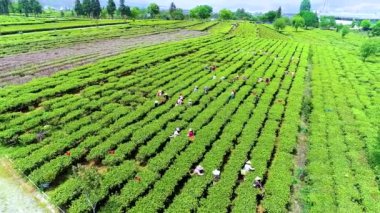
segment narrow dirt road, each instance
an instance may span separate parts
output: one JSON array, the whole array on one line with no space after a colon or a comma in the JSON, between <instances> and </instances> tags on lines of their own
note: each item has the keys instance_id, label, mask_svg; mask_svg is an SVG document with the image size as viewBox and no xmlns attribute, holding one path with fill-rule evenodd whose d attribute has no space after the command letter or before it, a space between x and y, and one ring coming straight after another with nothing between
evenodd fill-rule
<instances>
[{"instance_id":1,"label":"narrow dirt road","mask_svg":"<svg viewBox=\"0 0 380 213\"><path fill-rule=\"evenodd\" d=\"M21 84L29 81L34 78L45 76L48 76L56 72L67 69L90 63L103 58L118 54L128 49L136 47L153 45L172 41L176 41L205 35L206 33L198 31L178 30L178 31L156 34L146 35L138 37L122 39L122 38L108 40L98 41L90 43L77 44L73 46L31 53L22 54L0 58L0 87L9 84Z\"/></svg>"},{"instance_id":2,"label":"narrow dirt road","mask_svg":"<svg viewBox=\"0 0 380 213\"><path fill-rule=\"evenodd\" d=\"M37 192L34 188L27 183L20 177L10 169L5 160L0 159L0 213L18 213L31 212L36 213L57 212L57 210L47 206L48 204L42 202L48 202L44 200L42 195Z\"/></svg>"}]
</instances>

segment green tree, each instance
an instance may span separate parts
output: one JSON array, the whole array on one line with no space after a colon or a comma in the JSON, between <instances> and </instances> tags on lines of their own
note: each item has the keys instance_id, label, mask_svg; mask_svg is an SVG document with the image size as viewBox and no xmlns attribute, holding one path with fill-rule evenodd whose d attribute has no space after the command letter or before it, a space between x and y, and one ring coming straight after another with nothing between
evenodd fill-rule
<instances>
[{"instance_id":1,"label":"green tree","mask_svg":"<svg viewBox=\"0 0 380 213\"><path fill-rule=\"evenodd\" d=\"M284 18L279 18L277 19L276 19L274 23L273 24L273 25L276 30L280 32L281 31L286 27L286 19Z\"/></svg>"},{"instance_id":2,"label":"green tree","mask_svg":"<svg viewBox=\"0 0 380 213\"><path fill-rule=\"evenodd\" d=\"M30 2L27 0L20 0L19 3L20 8L23 14L24 12L25 16L29 16L29 12L30 14L31 12Z\"/></svg>"},{"instance_id":3,"label":"green tree","mask_svg":"<svg viewBox=\"0 0 380 213\"><path fill-rule=\"evenodd\" d=\"M364 31L369 31L371 27L371 23L370 20L363 20L360 25Z\"/></svg>"},{"instance_id":4,"label":"green tree","mask_svg":"<svg viewBox=\"0 0 380 213\"><path fill-rule=\"evenodd\" d=\"M292 25L296 30L297 32L298 30L298 28L303 27L304 27L305 23L305 21L303 17L299 15L298 15L294 17L293 17L292 21Z\"/></svg>"},{"instance_id":5,"label":"green tree","mask_svg":"<svg viewBox=\"0 0 380 213\"><path fill-rule=\"evenodd\" d=\"M299 14L304 18L305 22L305 28L307 29L309 27L318 27L319 25L319 21L318 17L315 13L306 11L304 11Z\"/></svg>"},{"instance_id":6,"label":"green tree","mask_svg":"<svg viewBox=\"0 0 380 213\"><path fill-rule=\"evenodd\" d=\"M343 24L339 24L337 25L336 26L336 32L339 32L343 29L344 25Z\"/></svg>"},{"instance_id":7,"label":"green tree","mask_svg":"<svg viewBox=\"0 0 380 213\"><path fill-rule=\"evenodd\" d=\"M131 7L127 6L125 8L125 16L128 17L132 17L132 13L130 8Z\"/></svg>"},{"instance_id":8,"label":"green tree","mask_svg":"<svg viewBox=\"0 0 380 213\"><path fill-rule=\"evenodd\" d=\"M371 35L374 36L380 36L380 21L378 21L372 28Z\"/></svg>"},{"instance_id":9,"label":"green tree","mask_svg":"<svg viewBox=\"0 0 380 213\"><path fill-rule=\"evenodd\" d=\"M126 10L127 8L125 4L125 0L120 0L119 9L120 14L122 18L126 17L127 16L126 12L127 14Z\"/></svg>"},{"instance_id":10,"label":"green tree","mask_svg":"<svg viewBox=\"0 0 380 213\"><path fill-rule=\"evenodd\" d=\"M77 16L79 16L83 15L82 5L80 1L81 0L76 0L74 8L74 10Z\"/></svg>"},{"instance_id":11,"label":"green tree","mask_svg":"<svg viewBox=\"0 0 380 213\"><path fill-rule=\"evenodd\" d=\"M81 187L82 193L85 197L87 201L89 206L93 209L93 213L96 213L97 199L97 192L98 194L101 186L101 176L96 169L92 168L86 168L85 166L77 165L79 166L73 168L74 175L77 177L81 184Z\"/></svg>"},{"instance_id":12,"label":"green tree","mask_svg":"<svg viewBox=\"0 0 380 213\"><path fill-rule=\"evenodd\" d=\"M29 0L30 13L34 13L32 14L37 15L42 13L42 6L38 0Z\"/></svg>"},{"instance_id":13,"label":"green tree","mask_svg":"<svg viewBox=\"0 0 380 213\"><path fill-rule=\"evenodd\" d=\"M3 14L8 15L9 13L9 8L11 4L10 0L0 0L0 14Z\"/></svg>"},{"instance_id":14,"label":"green tree","mask_svg":"<svg viewBox=\"0 0 380 213\"><path fill-rule=\"evenodd\" d=\"M148 7L147 9L148 13L149 14L151 18L155 18L160 12L159 6L157 4L153 3L151 3Z\"/></svg>"},{"instance_id":15,"label":"green tree","mask_svg":"<svg viewBox=\"0 0 380 213\"><path fill-rule=\"evenodd\" d=\"M135 19L139 18L142 12L139 8L135 7L134 6L131 10L131 16L134 20Z\"/></svg>"},{"instance_id":16,"label":"green tree","mask_svg":"<svg viewBox=\"0 0 380 213\"><path fill-rule=\"evenodd\" d=\"M292 26L292 20L288 17L281 17L284 18L285 22L286 20L286 25L288 26Z\"/></svg>"},{"instance_id":17,"label":"green tree","mask_svg":"<svg viewBox=\"0 0 380 213\"><path fill-rule=\"evenodd\" d=\"M341 30L341 35L343 39L350 31L349 27L348 26L344 26Z\"/></svg>"},{"instance_id":18,"label":"green tree","mask_svg":"<svg viewBox=\"0 0 380 213\"><path fill-rule=\"evenodd\" d=\"M331 16L322 16L320 19L320 28L323 29L330 29L331 27L335 27L336 25L335 17Z\"/></svg>"},{"instance_id":19,"label":"green tree","mask_svg":"<svg viewBox=\"0 0 380 213\"><path fill-rule=\"evenodd\" d=\"M277 19L282 17L282 9L280 6L277 11L276 16Z\"/></svg>"},{"instance_id":20,"label":"green tree","mask_svg":"<svg viewBox=\"0 0 380 213\"><path fill-rule=\"evenodd\" d=\"M101 8L100 18L103 19L107 19L105 18L109 17L108 11L106 6L105 8Z\"/></svg>"},{"instance_id":21,"label":"green tree","mask_svg":"<svg viewBox=\"0 0 380 213\"><path fill-rule=\"evenodd\" d=\"M232 11L231 11L227 9L223 9L219 11L219 18L222 20L229 20L233 18L233 14Z\"/></svg>"},{"instance_id":22,"label":"green tree","mask_svg":"<svg viewBox=\"0 0 380 213\"><path fill-rule=\"evenodd\" d=\"M115 11L116 11L116 5L114 1L112 0L108 0L107 8L107 12L109 16L110 15L112 19L113 19Z\"/></svg>"},{"instance_id":23,"label":"green tree","mask_svg":"<svg viewBox=\"0 0 380 213\"><path fill-rule=\"evenodd\" d=\"M363 62L365 62L367 58L371 56L372 55L376 55L380 50L379 43L380 45L380 40L378 39L370 39L366 41L362 44L360 51L360 54L362 58Z\"/></svg>"},{"instance_id":24,"label":"green tree","mask_svg":"<svg viewBox=\"0 0 380 213\"><path fill-rule=\"evenodd\" d=\"M10 13L22 13L19 3L20 2L10 2L10 3L9 7Z\"/></svg>"},{"instance_id":25,"label":"green tree","mask_svg":"<svg viewBox=\"0 0 380 213\"><path fill-rule=\"evenodd\" d=\"M206 19L210 18L213 11L213 8L211 6L205 5L200 5L190 10L190 16L193 18L202 19Z\"/></svg>"},{"instance_id":26,"label":"green tree","mask_svg":"<svg viewBox=\"0 0 380 213\"><path fill-rule=\"evenodd\" d=\"M101 6L99 0L92 0L91 8L92 10L92 17L98 19L100 17L101 11Z\"/></svg>"},{"instance_id":27,"label":"green tree","mask_svg":"<svg viewBox=\"0 0 380 213\"><path fill-rule=\"evenodd\" d=\"M303 0L301 3L300 8L300 12L306 11L309 12L311 11L311 5L310 0Z\"/></svg>"},{"instance_id":28,"label":"green tree","mask_svg":"<svg viewBox=\"0 0 380 213\"><path fill-rule=\"evenodd\" d=\"M170 5L169 10L170 15L172 16L172 15L176 10L177 8L175 4L174 3L173 1Z\"/></svg>"},{"instance_id":29,"label":"green tree","mask_svg":"<svg viewBox=\"0 0 380 213\"><path fill-rule=\"evenodd\" d=\"M261 18L262 21L267 22L273 23L275 20L277 16L277 11L268 11L268 12L264 14Z\"/></svg>"},{"instance_id":30,"label":"green tree","mask_svg":"<svg viewBox=\"0 0 380 213\"><path fill-rule=\"evenodd\" d=\"M83 0L82 9L83 15L90 17L92 13L92 1L90 0Z\"/></svg>"},{"instance_id":31,"label":"green tree","mask_svg":"<svg viewBox=\"0 0 380 213\"><path fill-rule=\"evenodd\" d=\"M172 19L177 20L184 20L185 18L185 16L182 9L177 8L176 10L175 10L170 14Z\"/></svg>"},{"instance_id":32,"label":"green tree","mask_svg":"<svg viewBox=\"0 0 380 213\"><path fill-rule=\"evenodd\" d=\"M244 8L240 8L239 10L238 8L234 14L235 19L242 20L247 20L251 19L252 15L247 12L246 12Z\"/></svg>"}]
</instances>

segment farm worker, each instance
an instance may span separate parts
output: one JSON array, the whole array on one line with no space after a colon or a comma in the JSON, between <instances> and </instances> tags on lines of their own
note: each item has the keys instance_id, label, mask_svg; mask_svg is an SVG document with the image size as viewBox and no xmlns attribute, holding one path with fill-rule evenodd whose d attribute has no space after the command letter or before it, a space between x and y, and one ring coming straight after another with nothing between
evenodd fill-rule
<instances>
[{"instance_id":1,"label":"farm worker","mask_svg":"<svg viewBox=\"0 0 380 213\"><path fill-rule=\"evenodd\" d=\"M227 78L224 76L223 76L219 79L224 80Z\"/></svg>"},{"instance_id":2,"label":"farm worker","mask_svg":"<svg viewBox=\"0 0 380 213\"><path fill-rule=\"evenodd\" d=\"M190 99L189 98L188 105L188 106L192 106L193 104L192 100Z\"/></svg>"},{"instance_id":3,"label":"farm worker","mask_svg":"<svg viewBox=\"0 0 380 213\"><path fill-rule=\"evenodd\" d=\"M236 92L237 91L233 90L230 95L230 99L234 99L236 94Z\"/></svg>"},{"instance_id":4,"label":"farm worker","mask_svg":"<svg viewBox=\"0 0 380 213\"><path fill-rule=\"evenodd\" d=\"M252 95L255 97L253 101L254 105L259 99L259 98L257 94L257 91L252 91Z\"/></svg>"},{"instance_id":5,"label":"farm worker","mask_svg":"<svg viewBox=\"0 0 380 213\"><path fill-rule=\"evenodd\" d=\"M239 74L235 77L234 81L235 80L239 80L240 77Z\"/></svg>"},{"instance_id":6,"label":"farm worker","mask_svg":"<svg viewBox=\"0 0 380 213\"><path fill-rule=\"evenodd\" d=\"M217 169L215 169L215 171L214 169L212 173L214 177L214 182L218 182L220 179L220 174L221 172Z\"/></svg>"},{"instance_id":7,"label":"farm worker","mask_svg":"<svg viewBox=\"0 0 380 213\"><path fill-rule=\"evenodd\" d=\"M198 90L198 86L195 86L194 90L193 91L193 92L197 92Z\"/></svg>"},{"instance_id":8,"label":"farm worker","mask_svg":"<svg viewBox=\"0 0 380 213\"><path fill-rule=\"evenodd\" d=\"M156 107L158 107L160 103L158 100L155 100L154 105Z\"/></svg>"},{"instance_id":9,"label":"farm worker","mask_svg":"<svg viewBox=\"0 0 380 213\"><path fill-rule=\"evenodd\" d=\"M180 128L177 127L174 132L173 135L169 136L172 138L174 138L180 135Z\"/></svg>"},{"instance_id":10,"label":"farm worker","mask_svg":"<svg viewBox=\"0 0 380 213\"><path fill-rule=\"evenodd\" d=\"M244 170L248 172L250 171L254 171L256 169L251 166L251 161L247 161L244 166L243 169Z\"/></svg>"},{"instance_id":11,"label":"farm worker","mask_svg":"<svg viewBox=\"0 0 380 213\"><path fill-rule=\"evenodd\" d=\"M254 181L253 186L256 188L260 188L262 191L263 188L261 180L261 178L257 176Z\"/></svg>"},{"instance_id":12,"label":"farm worker","mask_svg":"<svg viewBox=\"0 0 380 213\"><path fill-rule=\"evenodd\" d=\"M195 139L195 134L193 130L191 129L189 129L188 136L188 137L190 141L194 141Z\"/></svg>"},{"instance_id":13,"label":"farm worker","mask_svg":"<svg viewBox=\"0 0 380 213\"><path fill-rule=\"evenodd\" d=\"M207 94L209 90L209 87L207 86L205 86L204 89L205 94Z\"/></svg>"},{"instance_id":14,"label":"farm worker","mask_svg":"<svg viewBox=\"0 0 380 213\"><path fill-rule=\"evenodd\" d=\"M241 171L242 179L245 180L245 176L247 175L249 171L251 171L255 170L251 165L251 161L247 161L244 166L242 170Z\"/></svg>"},{"instance_id":15,"label":"farm worker","mask_svg":"<svg viewBox=\"0 0 380 213\"><path fill-rule=\"evenodd\" d=\"M193 172L192 175L197 174L195 175L203 176L204 174L204 168L200 165L196 166L196 167Z\"/></svg>"},{"instance_id":16,"label":"farm worker","mask_svg":"<svg viewBox=\"0 0 380 213\"><path fill-rule=\"evenodd\" d=\"M295 75L295 72L291 72L292 77L296 76Z\"/></svg>"},{"instance_id":17,"label":"farm worker","mask_svg":"<svg viewBox=\"0 0 380 213\"><path fill-rule=\"evenodd\" d=\"M285 75L288 75L289 73L289 71L285 71Z\"/></svg>"},{"instance_id":18,"label":"farm worker","mask_svg":"<svg viewBox=\"0 0 380 213\"><path fill-rule=\"evenodd\" d=\"M68 151L64 154L67 156L71 156L71 152L69 151Z\"/></svg>"},{"instance_id":19,"label":"farm worker","mask_svg":"<svg viewBox=\"0 0 380 213\"><path fill-rule=\"evenodd\" d=\"M181 93L179 97L180 100L184 100L184 97Z\"/></svg>"},{"instance_id":20,"label":"farm worker","mask_svg":"<svg viewBox=\"0 0 380 213\"><path fill-rule=\"evenodd\" d=\"M183 99L179 98L176 103L176 106L181 105L182 105L183 101Z\"/></svg>"},{"instance_id":21,"label":"farm worker","mask_svg":"<svg viewBox=\"0 0 380 213\"><path fill-rule=\"evenodd\" d=\"M259 78L258 79L258 83L262 82L263 80L263 78L261 77Z\"/></svg>"},{"instance_id":22,"label":"farm worker","mask_svg":"<svg viewBox=\"0 0 380 213\"><path fill-rule=\"evenodd\" d=\"M270 83L270 78L266 78L266 80L265 81L267 85Z\"/></svg>"},{"instance_id":23,"label":"farm worker","mask_svg":"<svg viewBox=\"0 0 380 213\"><path fill-rule=\"evenodd\" d=\"M212 80L214 80L218 77L216 75L213 75Z\"/></svg>"},{"instance_id":24,"label":"farm worker","mask_svg":"<svg viewBox=\"0 0 380 213\"><path fill-rule=\"evenodd\" d=\"M216 70L216 66L215 65L211 65L213 66L210 66L210 71L215 71Z\"/></svg>"},{"instance_id":25,"label":"farm worker","mask_svg":"<svg viewBox=\"0 0 380 213\"><path fill-rule=\"evenodd\" d=\"M141 182L141 177L137 176L134 178L137 182Z\"/></svg>"},{"instance_id":26,"label":"farm worker","mask_svg":"<svg viewBox=\"0 0 380 213\"><path fill-rule=\"evenodd\" d=\"M42 131L38 133L37 133L36 137L39 142L40 142L44 139L45 135L47 132L43 131Z\"/></svg>"},{"instance_id":27,"label":"farm worker","mask_svg":"<svg viewBox=\"0 0 380 213\"><path fill-rule=\"evenodd\" d=\"M165 99L166 100L170 99L169 98L169 95L165 92L163 95L163 96Z\"/></svg>"},{"instance_id":28,"label":"farm worker","mask_svg":"<svg viewBox=\"0 0 380 213\"><path fill-rule=\"evenodd\" d=\"M255 102L258 102L259 100L259 96L256 95L255 100Z\"/></svg>"},{"instance_id":29,"label":"farm worker","mask_svg":"<svg viewBox=\"0 0 380 213\"><path fill-rule=\"evenodd\" d=\"M159 97L163 95L163 91L162 90L158 90L157 94L155 94Z\"/></svg>"}]
</instances>

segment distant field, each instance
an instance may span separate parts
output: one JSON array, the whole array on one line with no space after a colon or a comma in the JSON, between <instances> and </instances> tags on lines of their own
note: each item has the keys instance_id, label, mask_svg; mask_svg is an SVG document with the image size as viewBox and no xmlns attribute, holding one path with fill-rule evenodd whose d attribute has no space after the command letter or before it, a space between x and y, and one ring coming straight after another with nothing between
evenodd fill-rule
<instances>
[{"instance_id":1,"label":"distant field","mask_svg":"<svg viewBox=\"0 0 380 213\"><path fill-rule=\"evenodd\" d=\"M91 208L82 192L81 181L72 173L72 166L80 164L96 168L101 174L101 186L93 197L99 204L97 210L101 212L286 212L299 208L307 212L345 212L377 212L380 208L379 174L377 154L380 148L378 143L380 94L378 90L380 71L379 57L374 56L369 63L363 63L358 56L359 44L366 38L352 32L344 40L334 31L306 30L296 32L289 28L282 33L276 32L269 26L240 21L237 28L231 27L232 22L192 22L136 21L128 24L95 28L61 30L0 37L0 43L4 48L3 57L22 53L22 42L29 41L32 50L42 50L50 45L54 48L60 47L53 34L62 38L62 45L77 44L95 39L100 40L167 32L180 29L204 31L209 34L200 37L137 48L78 67L60 72L45 78L38 78L21 85L6 86L0 90L0 153L12 161L15 168L27 176L38 186L49 182L46 192L53 204L71 212L90 212ZM244 181L239 180L240 171L248 159L256 170L249 172ZM169 93L170 99L158 106L154 106L158 89ZM205 168L205 176L191 176L189 172L199 164ZM262 178L264 192L251 185L257 176ZM212 172L216 167L222 172L219 182L214 182ZM195 141L190 141L186 134L191 127L195 132ZM182 129L179 137L169 138L176 128ZM185 97L183 105L175 106L180 95ZM217 65L215 73L204 67ZM231 98L232 90L237 93Z\"/></svg>"}]
</instances>

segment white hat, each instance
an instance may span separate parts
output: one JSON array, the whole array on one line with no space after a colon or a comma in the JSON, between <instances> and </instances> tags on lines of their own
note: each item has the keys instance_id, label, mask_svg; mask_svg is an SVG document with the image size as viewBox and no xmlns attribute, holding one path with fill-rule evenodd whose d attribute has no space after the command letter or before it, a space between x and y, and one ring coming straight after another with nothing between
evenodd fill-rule
<instances>
[{"instance_id":1,"label":"white hat","mask_svg":"<svg viewBox=\"0 0 380 213\"><path fill-rule=\"evenodd\" d=\"M191 127L189 130L190 131L192 131Z\"/></svg>"},{"instance_id":2,"label":"white hat","mask_svg":"<svg viewBox=\"0 0 380 213\"><path fill-rule=\"evenodd\" d=\"M251 165L251 161L248 161L245 163Z\"/></svg>"},{"instance_id":3,"label":"white hat","mask_svg":"<svg viewBox=\"0 0 380 213\"><path fill-rule=\"evenodd\" d=\"M257 176L255 179L255 181L257 181L261 180L261 178Z\"/></svg>"},{"instance_id":4,"label":"white hat","mask_svg":"<svg viewBox=\"0 0 380 213\"><path fill-rule=\"evenodd\" d=\"M179 131L180 131L180 128L177 127L176 130Z\"/></svg>"}]
</instances>

